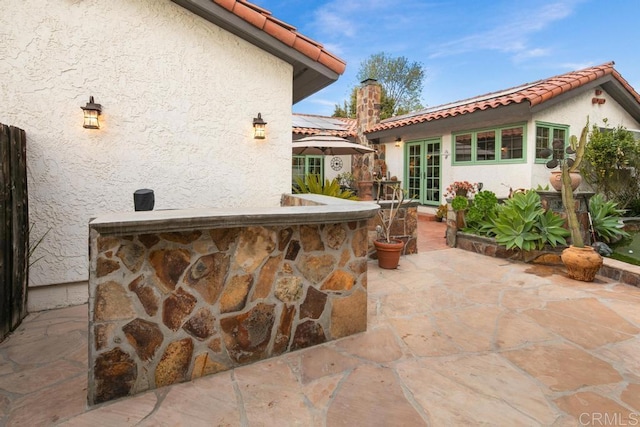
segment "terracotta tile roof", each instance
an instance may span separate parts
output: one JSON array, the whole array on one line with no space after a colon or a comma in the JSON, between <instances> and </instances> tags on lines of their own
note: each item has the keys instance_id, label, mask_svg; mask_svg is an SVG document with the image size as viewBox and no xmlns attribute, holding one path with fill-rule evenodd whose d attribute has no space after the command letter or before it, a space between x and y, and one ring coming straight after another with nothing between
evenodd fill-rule
<instances>
[{"instance_id":1,"label":"terracotta tile roof","mask_svg":"<svg viewBox=\"0 0 640 427\"><path fill-rule=\"evenodd\" d=\"M299 135L304 136L313 135L321 132L334 136L345 138L356 138L356 119L352 118L341 118L307 114L293 113L293 124L292 131L294 135Z\"/></svg>"},{"instance_id":2,"label":"terracotta tile roof","mask_svg":"<svg viewBox=\"0 0 640 427\"><path fill-rule=\"evenodd\" d=\"M288 46L294 49L313 60L325 66L337 74L342 74L345 70L346 66L346 62L325 50L321 44L310 39L297 32L296 28L285 23L273 17L270 12L256 5L244 0L211 0L211 1L227 10Z\"/></svg>"},{"instance_id":3,"label":"terracotta tile roof","mask_svg":"<svg viewBox=\"0 0 640 427\"><path fill-rule=\"evenodd\" d=\"M401 127L450 117L472 113L476 111L490 109L508 105L529 102L533 106L543 103L555 97L610 74L640 103L640 96L618 72L613 68L614 62L604 64L556 76L497 92L491 93L445 105L437 106L413 113L384 120L368 129L365 133L373 132Z\"/></svg>"}]
</instances>

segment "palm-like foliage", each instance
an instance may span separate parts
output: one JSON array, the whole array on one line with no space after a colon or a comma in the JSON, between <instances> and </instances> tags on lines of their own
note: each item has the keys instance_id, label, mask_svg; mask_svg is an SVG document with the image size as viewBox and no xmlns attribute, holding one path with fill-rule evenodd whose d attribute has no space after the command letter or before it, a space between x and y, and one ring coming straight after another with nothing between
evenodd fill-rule
<instances>
[{"instance_id":1,"label":"palm-like foliage","mask_svg":"<svg viewBox=\"0 0 640 427\"><path fill-rule=\"evenodd\" d=\"M296 178L296 187L294 187L294 192L300 194L307 193L324 195L349 200L359 200L357 196L351 191L342 189L337 179L330 180L325 179L324 184L318 174L308 174L304 179L300 178Z\"/></svg>"},{"instance_id":2,"label":"palm-like foliage","mask_svg":"<svg viewBox=\"0 0 640 427\"><path fill-rule=\"evenodd\" d=\"M619 218L624 214L625 210L617 208L617 203L613 201L605 201L603 194L596 194L589 200L589 209L591 217L592 225L594 231L598 237L606 242L611 242L623 238L629 237L629 234L622 229L623 225Z\"/></svg>"}]
</instances>

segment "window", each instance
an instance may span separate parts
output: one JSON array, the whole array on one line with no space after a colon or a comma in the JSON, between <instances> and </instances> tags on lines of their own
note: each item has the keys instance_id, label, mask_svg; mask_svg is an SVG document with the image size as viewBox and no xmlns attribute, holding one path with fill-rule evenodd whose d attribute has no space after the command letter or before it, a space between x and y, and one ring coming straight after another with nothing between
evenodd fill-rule
<instances>
[{"instance_id":1,"label":"window","mask_svg":"<svg viewBox=\"0 0 640 427\"><path fill-rule=\"evenodd\" d=\"M513 128L503 129L501 132L501 147L500 151L502 160L513 159L523 159L524 133L522 127Z\"/></svg>"},{"instance_id":2,"label":"window","mask_svg":"<svg viewBox=\"0 0 640 427\"><path fill-rule=\"evenodd\" d=\"M319 175L321 180L324 181L323 160L323 156L293 156L292 161L292 184L295 185L297 177L298 178L304 179L307 174L315 174Z\"/></svg>"},{"instance_id":3,"label":"window","mask_svg":"<svg viewBox=\"0 0 640 427\"><path fill-rule=\"evenodd\" d=\"M536 126L536 162L540 163L552 158L556 158L560 159L564 158L564 150L568 143L568 126L555 124L537 123ZM553 156L543 157L541 155L541 151L547 148L551 149L553 152Z\"/></svg>"},{"instance_id":4,"label":"window","mask_svg":"<svg viewBox=\"0 0 640 427\"><path fill-rule=\"evenodd\" d=\"M472 157L471 158L472 138L472 134L465 134L461 135L455 135L455 162L460 162L471 161Z\"/></svg>"},{"instance_id":5,"label":"window","mask_svg":"<svg viewBox=\"0 0 640 427\"><path fill-rule=\"evenodd\" d=\"M453 135L455 144L454 149L454 164L459 163L520 163L525 161L525 144L524 125L508 126L492 129L481 130Z\"/></svg>"},{"instance_id":6,"label":"window","mask_svg":"<svg viewBox=\"0 0 640 427\"><path fill-rule=\"evenodd\" d=\"M495 160L496 156L495 150L496 148L496 135L495 131L487 131L483 132L477 132L477 152L476 156L478 161Z\"/></svg>"}]
</instances>

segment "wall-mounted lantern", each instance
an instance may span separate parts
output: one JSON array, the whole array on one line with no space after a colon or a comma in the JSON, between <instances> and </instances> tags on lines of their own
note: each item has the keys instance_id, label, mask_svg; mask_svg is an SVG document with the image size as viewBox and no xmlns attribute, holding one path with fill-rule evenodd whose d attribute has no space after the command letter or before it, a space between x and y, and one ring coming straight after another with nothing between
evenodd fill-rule
<instances>
[{"instance_id":1,"label":"wall-mounted lantern","mask_svg":"<svg viewBox=\"0 0 640 427\"><path fill-rule=\"evenodd\" d=\"M400 137L397 137L395 140L395 147L400 147L401 145L401 141L402 141Z\"/></svg>"},{"instance_id":2,"label":"wall-mounted lantern","mask_svg":"<svg viewBox=\"0 0 640 427\"><path fill-rule=\"evenodd\" d=\"M82 127L92 129L99 129L100 127L99 118L98 118L101 112L101 105L94 102L94 97L90 96L89 102L83 107L81 107L84 112L84 123Z\"/></svg>"},{"instance_id":3,"label":"wall-mounted lantern","mask_svg":"<svg viewBox=\"0 0 640 427\"><path fill-rule=\"evenodd\" d=\"M267 122L264 121L261 116L261 112L260 114L259 112L257 117L253 119L254 135L254 139L265 139L266 133L266 126Z\"/></svg>"}]
</instances>

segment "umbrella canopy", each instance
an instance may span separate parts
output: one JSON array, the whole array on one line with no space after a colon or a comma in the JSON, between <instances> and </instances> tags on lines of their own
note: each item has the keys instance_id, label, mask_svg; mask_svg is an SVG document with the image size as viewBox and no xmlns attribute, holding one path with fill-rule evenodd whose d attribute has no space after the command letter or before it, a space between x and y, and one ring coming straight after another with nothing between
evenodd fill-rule
<instances>
[{"instance_id":1,"label":"umbrella canopy","mask_svg":"<svg viewBox=\"0 0 640 427\"><path fill-rule=\"evenodd\" d=\"M372 148L351 142L346 139L326 134L317 134L300 139L292 143L294 154L303 155L342 155L365 154L375 151Z\"/></svg>"}]
</instances>

